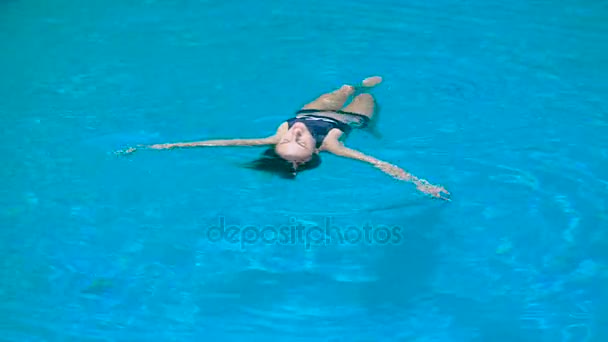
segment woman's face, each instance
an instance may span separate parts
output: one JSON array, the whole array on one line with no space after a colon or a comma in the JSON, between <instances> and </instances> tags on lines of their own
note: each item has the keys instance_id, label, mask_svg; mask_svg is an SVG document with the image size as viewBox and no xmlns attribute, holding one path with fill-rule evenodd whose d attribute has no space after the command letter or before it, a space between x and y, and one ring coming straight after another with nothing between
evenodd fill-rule
<instances>
[{"instance_id":1,"label":"woman's face","mask_svg":"<svg viewBox=\"0 0 608 342\"><path fill-rule=\"evenodd\" d=\"M299 164L305 163L310 160L316 151L315 140L304 124L298 122L293 125L280 140L278 144L275 147L276 153L284 159L293 162L296 169Z\"/></svg>"}]
</instances>

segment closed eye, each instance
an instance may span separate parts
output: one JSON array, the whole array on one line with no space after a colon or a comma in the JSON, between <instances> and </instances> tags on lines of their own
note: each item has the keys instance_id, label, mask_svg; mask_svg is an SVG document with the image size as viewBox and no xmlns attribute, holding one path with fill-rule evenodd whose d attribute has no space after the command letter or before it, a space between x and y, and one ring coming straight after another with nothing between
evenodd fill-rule
<instances>
[{"instance_id":1,"label":"closed eye","mask_svg":"<svg viewBox=\"0 0 608 342\"><path fill-rule=\"evenodd\" d=\"M296 143L302 147L305 148L307 148L306 144L303 143L297 139L296 138Z\"/></svg>"},{"instance_id":2,"label":"closed eye","mask_svg":"<svg viewBox=\"0 0 608 342\"><path fill-rule=\"evenodd\" d=\"M306 144L305 144L298 138L296 138L296 144L297 144L304 148L307 148ZM284 144L292 142L290 141L292 140L284 139L278 144Z\"/></svg>"}]
</instances>

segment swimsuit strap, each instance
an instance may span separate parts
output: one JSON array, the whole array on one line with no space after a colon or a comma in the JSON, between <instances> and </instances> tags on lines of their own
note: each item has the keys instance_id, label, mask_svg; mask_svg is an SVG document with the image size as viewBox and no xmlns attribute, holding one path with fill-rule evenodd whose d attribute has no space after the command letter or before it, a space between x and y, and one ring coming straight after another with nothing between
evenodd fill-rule
<instances>
[{"instance_id":1,"label":"swimsuit strap","mask_svg":"<svg viewBox=\"0 0 608 342\"><path fill-rule=\"evenodd\" d=\"M353 112L349 112L340 110L332 110L310 109L302 109L298 111L295 113L297 114L317 113L322 112L333 112L338 114L349 115L355 116L360 118L362 122L360 126L358 128L367 128L370 122L370 118L368 116L361 114Z\"/></svg>"}]
</instances>

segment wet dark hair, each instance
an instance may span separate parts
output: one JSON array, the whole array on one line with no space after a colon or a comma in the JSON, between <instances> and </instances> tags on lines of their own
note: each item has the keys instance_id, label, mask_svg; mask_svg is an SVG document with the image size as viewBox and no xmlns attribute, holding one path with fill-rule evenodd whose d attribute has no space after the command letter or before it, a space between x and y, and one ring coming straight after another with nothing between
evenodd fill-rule
<instances>
[{"instance_id":1,"label":"wet dark hair","mask_svg":"<svg viewBox=\"0 0 608 342\"><path fill-rule=\"evenodd\" d=\"M246 168L273 173L285 179L295 179L297 174L302 171L314 169L321 164L321 158L317 153L313 153L312 157L308 162L298 165L297 170L294 169L291 162L284 159L276 153L274 146L264 151L261 157L251 162L244 165Z\"/></svg>"}]
</instances>

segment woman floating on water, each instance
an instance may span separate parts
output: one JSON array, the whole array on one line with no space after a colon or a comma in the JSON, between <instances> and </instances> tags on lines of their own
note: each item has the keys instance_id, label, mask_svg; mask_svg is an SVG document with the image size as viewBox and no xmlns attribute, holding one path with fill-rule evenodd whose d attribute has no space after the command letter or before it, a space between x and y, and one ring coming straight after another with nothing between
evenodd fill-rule
<instances>
[{"instance_id":1,"label":"woman floating on water","mask_svg":"<svg viewBox=\"0 0 608 342\"><path fill-rule=\"evenodd\" d=\"M255 139L231 139L145 145L135 147L119 152L124 154L131 153L139 149L166 149L196 147L227 146L270 146L260 158L246 165L248 168L275 173L284 178L294 179L298 172L313 169L320 165L319 152L329 152L336 155L368 163L397 179L414 183L418 190L437 198L448 200L449 192L443 187L433 185L408 173L396 166L347 147L342 142L354 128L365 129L374 134L376 103L368 91L382 81L381 77L375 76L364 79L360 86L345 85L334 91L322 95L299 110L294 117L283 122L272 136ZM347 106L343 107L351 96L355 96Z\"/></svg>"}]
</instances>

